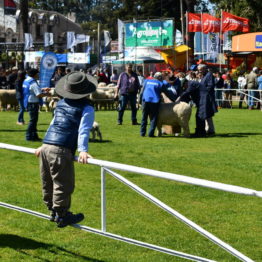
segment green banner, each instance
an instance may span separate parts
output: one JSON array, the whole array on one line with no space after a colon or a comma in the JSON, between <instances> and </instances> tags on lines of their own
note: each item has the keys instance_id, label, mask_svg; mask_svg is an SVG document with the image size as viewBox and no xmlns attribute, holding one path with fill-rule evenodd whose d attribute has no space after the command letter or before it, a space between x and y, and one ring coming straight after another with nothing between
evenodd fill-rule
<instances>
[{"instance_id":1,"label":"green banner","mask_svg":"<svg viewBox=\"0 0 262 262\"><path fill-rule=\"evenodd\" d=\"M150 46L158 47L165 46L173 46L173 20L166 20L162 21L142 22L133 23L129 23L125 24L125 47L134 47L141 46L141 47Z\"/></svg>"}]
</instances>

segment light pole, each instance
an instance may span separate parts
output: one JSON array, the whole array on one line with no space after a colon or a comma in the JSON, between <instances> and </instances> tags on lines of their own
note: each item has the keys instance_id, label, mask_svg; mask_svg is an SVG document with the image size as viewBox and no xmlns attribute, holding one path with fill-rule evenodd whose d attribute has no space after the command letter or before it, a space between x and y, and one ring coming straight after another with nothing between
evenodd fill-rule
<instances>
[{"instance_id":1,"label":"light pole","mask_svg":"<svg viewBox=\"0 0 262 262\"><path fill-rule=\"evenodd\" d=\"M100 24L98 21L97 34L97 64L99 68L100 66Z\"/></svg>"}]
</instances>

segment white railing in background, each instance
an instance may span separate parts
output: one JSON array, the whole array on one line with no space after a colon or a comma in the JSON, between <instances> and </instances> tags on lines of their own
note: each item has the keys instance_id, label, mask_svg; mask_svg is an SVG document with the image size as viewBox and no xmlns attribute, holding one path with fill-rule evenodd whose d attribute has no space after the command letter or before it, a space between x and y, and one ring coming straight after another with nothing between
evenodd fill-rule
<instances>
[{"instance_id":1,"label":"white railing in background","mask_svg":"<svg viewBox=\"0 0 262 262\"><path fill-rule=\"evenodd\" d=\"M224 97L223 97L220 99L216 98L216 101L220 101L223 102L228 101L226 102L233 101L241 101L245 102L245 100L240 100L240 95L243 94L246 98L247 101L249 97L255 101L253 102L260 102L262 105L262 90L256 89L231 89L219 88L215 88L215 91L221 91L223 96L225 94L223 93L230 91L235 93L231 100L229 100ZM248 91L252 91L256 93L259 93L259 97L251 96L248 92Z\"/></svg>"},{"instance_id":2,"label":"white railing in background","mask_svg":"<svg viewBox=\"0 0 262 262\"><path fill-rule=\"evenodd\" d=\"M195 185L201 186L224 191L252 196L256 196L262 198L262 191L258 191L251 189L200 179L159 171L139 167L123 164L100 160L94 159L89 159L89 164L97 165L101 167L101 230L99 230L80 225L72 225L83 230L132 244L144 247L172 255L195 261L213 261L207 259L180 252L132 239L106 232L106 173L111 175L159 207L178 219L230 253L241 261L249 262L254 261L247 257L226 243L207 231L164 203L125 178L110 169L116 169L124 171L162 178L185 183ZM33 211L14 206L1 202L0 201L0 206L31 214L48 220L49 217L43 214ZM0 144L0 148L7 149L29 153L34 153L35 149L1 143ZM77 157L75 159L77 162Z\"/></svg>"}]
</instances>

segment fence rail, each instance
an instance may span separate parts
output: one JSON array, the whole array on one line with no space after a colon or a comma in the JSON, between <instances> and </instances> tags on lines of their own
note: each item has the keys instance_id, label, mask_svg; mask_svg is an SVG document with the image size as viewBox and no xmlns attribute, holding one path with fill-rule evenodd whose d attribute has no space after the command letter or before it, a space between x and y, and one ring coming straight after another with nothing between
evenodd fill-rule
<instances>
[{"instance_id":1,"label":"fence rail","mask_svg":"<svg viewBox=\"0 0 262 262\"><path fill-rule=\"evenodd\" d=\"M262 191L258 191L251 189L200 179L180 175L159 171L134 166L94 159L89 159L89 164L97 165L101 167L101 230L91 228L80 225L73 225L73 226L89 232L95 233L129 243L172 255L195 261L213 261L211 260L199 257L173 250L132 239L127 238L106 232L106 180L105 178L106 172L129 187L156 205L192 228L240 260L247 262L252 262L253 260L249 258L201 227L185 217L181 214L142 189L130 181L110 169L115 169L157 177L200 186L241 194L255 196L262 198ZM46 215L30 210L25 209L1 202L0 201L0 206L31 214L46 219ZM29 153L34 153L35 149L1 143L0 144L0 148L7 149ZM77 162L77 157L75 159Z\"/></svg>"}]
</instances>

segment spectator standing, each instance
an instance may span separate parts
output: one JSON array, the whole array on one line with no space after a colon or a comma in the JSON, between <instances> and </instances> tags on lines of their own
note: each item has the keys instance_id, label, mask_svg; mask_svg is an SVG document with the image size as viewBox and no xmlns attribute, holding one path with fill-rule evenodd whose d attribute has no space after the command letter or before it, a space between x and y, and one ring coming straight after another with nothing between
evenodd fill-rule
<instances>
[{"instance_id":1,"label":"spectator standing","mask_svg":"<svg viewBox=\"0 0 262 262\"><path fill-rule=\"evenodd\" d=\"M217 105L219 109L222 107L223 101L221 100L223 100L222 96L223 92L222 90L216 90L219 89L223 89L224 85L224 81L220 72L215 72L214 74L215 80L214 78L215 84L215 97Z\"/></svg>"},{"instance_id":2,"label":"spectator standing","mask_svg":"<svg viewBox=\"0 0 262 262\"><path fill-rule=\"evenodd\" d=\"M48 129L43 141L43 145L34 152L40 159L40 172L42 180L43 198L45 204L50 211L50 221L55 221L60 228L65 227L68 225L77 223L83 220L84 216L82 213L74 214L70 212L71 200L71 196L74 190L75 185L74 156L77 148L79 152L78 162L86 164L91 156L88 152L88 147L89 133L94 121L94 109L90 102L86 97L90 93L96 90L93 78L81 72L73 72L60 79L55 88L56 93L64 98L58 102L54 117Z\"/></svg>"},{"instance_id":3,"label":"spectator standing","mask_svg":"<svg viewBox=\"0 0 262 262\"><path fill-rule=\"evenodd\" d=\"M116 85L117 85L118 80L119 76L116 69L115 70L114 68L113 73L110 78L110 82Z\"/></svg>"},{"instance_id":4,"label":"spectator standing","mask_svg":"<svg viewBox=\"0 0 262 262\"><path fill-rule=\"evenodd\" d=\"M120 104L118 112L118 125L122 125L124 112L129 101L131 108L131 115L132 125L138 125L137 120L137 105L136 107L137 99L137 95L140 89L140 87L139 80L137 75L133 70L132 64L128 64L126 67L126 71L121 73L117 84L117 91L115 95L115 99L116 98L120 95L119 102Z\"/></svg>"},{"instance_id":5,"label":"spectator standing","mask_svg":"<svg viewBox=\"0 0 262 262\"><path fill-rule=\"evenodd\" d=\"M244 99L246 95L246 91L243 90L246 89L246 79L243 72L240 72L240 76L239 74L237 81L238 85L238 89L240 90L239 105L239 108L242 108L242 104Z\"/></svg>"},{"instance_id":6,"label":"spectator standing","mask_svg":"<svg viewBox=\"0 0 262 262\"><path fill-rule=\"evenodd\" d=\"M169 84L170 84L173 89L175 89L177 97L178 96L180 95L182 91L182 86L180 78L179 80L179 75L176 76L174 72L175 71L170 71L169 74L169 79L167 80Z\"/></svg>"},{"instance_id":7,"label":"spectator standing","mask_svg":"<svg viewBox=\"0 0 262 262\"><path fill-rule=\"evenodd\" d=\"M144 84L145 78L143 74L143 70L141 69L139 70L138 71L138 77L140 86L140 90L142 88Z\"/></svg>"},{"instance_id":8,"label":"spectator standing","mask_svg":"<svg viewBox=\"0 0 262 262\"><path fill-rule=\"evenodd\" d=\"M13 67L10 74L9 74L7 79L8 83L8 88L11 89L15 89L15 84L18 74L18 69L17 67Z\"/></svg>"},{"instance_id":9,"label":"spectator standing","mask_svg":"<svg viewBox=\"0 0 262 262\"><path fill-rule=\"evenodd\" d=\"M253 90L257 89L257 78L258 68L256 67L254 67L250 73L246 76L247 87L248 91L248 104L249 110L252 110L254 106L254 103L255 91Z\"/></svg>"},{"instance_id":10,"label":"spectator standing","mask_svg":"<svg viewBox=\"0 0 262 262\"><path fill-rule=\"evenodd\" d=\"M19 111L17 123L19 125L23 125L25 124L24 117L24 113L25 109L24 105L23 90L23 83L26 77L26 73L27 72L19 70L18 73L17 78L15 82L16 96L17 101L18 99L19 107Z\"/></svg>"},{"instance_id":11,"label":"spectator standing","mask_svg":"<svg viewBox=\"0 0 262 262\"><path fill-rule=\"evenodd\" d=\"M38 79L39 71L36 69L30 69L28 72L28 77L24 80L23 85L23 91L24 105L27 110L29 113L30 118L27 130L26 131L26 140L29 141L41 141L37 133L37 126L39 110L39 107L41 100L39 100L43 97L48 96L48 91L49 93L50 88L45 88L41 89L38 84L37 79Z\"/></svg>"},{"instance_id":12,"label":"spectator standing","mask_svg":"<svg viewBox=\"0 0 262 262\"><path fill-rule=\"evenodd\" d=\"M65 74L62 67L58 67L55 73L53 81L54 81L54 84L56 84Z\"/></svg>"},{"instance_id":13,"label":"spectator standing","mask_svg":"<svg viewBox=\"0 0 262 262\"><path fill-rule=\"evenodd\" d=\"M225 99L225 107L228 108L232 108L232 99L233 91L230 89L233 89L233 80L230 74L228 72L226 75L226 79L224 81L224 89L227 89L224 92L225 97L224 101Z\"/></svg>"},{"instance_id":14,"label":"spectator standing","mask_svg":"<svg viewBox=\"0 0 262 262\"><path fill-rule=\"evenodd\" d=\"M260 102L259 101L260 105L260 109L262 112L262 69L261 71L260 69L258 78L257 80L258 84L258 88L259 92Z\"/></svg>"},{"instance_id":15,"label":"spectator standing","mask_svg":"<svg viewBox=\"0 0 262 262\"><path fill-rule=\"evenodd\" d=\"M1 68L0 71L0 89L7 89L8 85L7 76L6 78L6 73L5 69Z\"/></svg>"}]
</instances>

